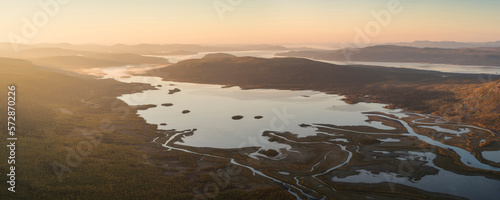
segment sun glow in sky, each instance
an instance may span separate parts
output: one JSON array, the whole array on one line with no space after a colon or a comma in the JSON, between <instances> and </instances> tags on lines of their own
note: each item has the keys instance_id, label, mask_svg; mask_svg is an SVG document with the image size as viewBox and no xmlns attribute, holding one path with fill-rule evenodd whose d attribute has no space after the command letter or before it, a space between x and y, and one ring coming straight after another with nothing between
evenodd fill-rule
<instances>
[{"instance_id":1,"label":"sun glow in sky","mask_svg":"<svg viewBox=\"0 0 500 200\"><path fill-rule=\"evenodd\" d=\"M500 41L500 1L496 0L377 0L360 0L356 1L338 0L165 0L58 0L66 4L58 3L49 7L49 13L40 4L58 2L57 0L11 1L3 0L0 4L2 14L0 32L0 42L9 42L13 34L25 38L25 42L34 43L55 42L112 44L121 43L129 44L148 43L198 43L202 44L255 43L317 43L354 42L360 31L368 35L370 42L400 42L420 40L446 41ZM401 12L391 14L387 24L383 27L372 13L381 13L389 10L390 5L396 5ZM36 33L26 31L26 24L31 24L35 27ZM375 21L379 28L373 26Z\"/></svg>"}]
</instances>

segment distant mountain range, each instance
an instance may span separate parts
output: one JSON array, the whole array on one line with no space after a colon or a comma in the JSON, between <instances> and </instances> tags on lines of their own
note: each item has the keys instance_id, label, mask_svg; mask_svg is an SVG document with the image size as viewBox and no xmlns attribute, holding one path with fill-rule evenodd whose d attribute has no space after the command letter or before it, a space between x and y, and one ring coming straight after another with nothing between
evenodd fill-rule
<instances>
[{"instance_id":1,"label":"distant mountain range","mask_svg":"<svg viewBox=\"0 0 500 200\"><path fill-rule=\"evenodd\" d=\"M23 51L31 49L62 49L76 51L84 51L104 53L130 53L146 55L161 55L184 54L188 53L195 54L199 52L235 51L262 50L287 50L287 48L283 46L262 44L263 45L207 45L185 44L147 44L127 45L123 44L109 45L96 45L92 44L76 45L65 43L60 43L32 44L28 45L20 44L13 45L9 43L0 43L0 54L5 54L11 56L16 56L19 51ZM17 51L13 51L15 47Z\"/></svg>"},{"instance_id":2,"label":"distant mountain range","mask_svg":"<svg viewBox=\"0 0 500 200\"><path fill-rule=\"evenodd\" d=\"M500 41L490 42L464 42L444 41L416 41L412 42L392 43L388 43L385 45L392 45L405 46L421 48L470 48L491 47L500 47Z\"/></svg>"},{"instance_id":3,"label":"distant mountain range","mask_svg":"<svg viewBox=\"0 0 500 200\"><path fill-rule=\"evenodd\" d=\"M399 62L422 63L448 64L465 65L499 66L500 66L500 48L493 47L452 49L440 48L420 48L403 46L387 45L381 45L379 46L374 46L357 49L325 50L317 51L292 51L275 54L279 56L300 57L322 60L341 61L354 61L377 62Z\"/></svg>"},{"instance_id":4,"label":"distant mountain range","mask_svg":"<svg viewBox=\"0 0 500 200\"><path fill-rule=\"evenodd\" d=\"M100 67L112 67L130 65L162 65L169 64L168 60L163 58L144 56L133 54L128 53L116 54L102 54L92 53L94 54L76 55L54 56L39 58L28 59L35 64L45 66L70 70L71 69L93 68Z\"/></svg>"}]
</instances>

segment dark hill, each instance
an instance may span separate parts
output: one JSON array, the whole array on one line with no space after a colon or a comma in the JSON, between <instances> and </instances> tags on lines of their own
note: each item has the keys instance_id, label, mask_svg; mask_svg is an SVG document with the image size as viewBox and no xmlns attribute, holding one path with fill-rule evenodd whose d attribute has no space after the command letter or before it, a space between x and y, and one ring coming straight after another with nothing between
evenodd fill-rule
<instances>
[{"instance_id":1,"label":"dark hill","mask_svg":"<svg viewBox=\"0 0 500 200\"><path fill-rule=\"evenodd\" d=\"M201 59L212 58L230 58L237 57L231 54L225 53L213 53L211 54L207 54Z\"/></svg>"},{"instance_id":2,"label":"dark hill","mask_svg":"<svg viewBox=\"0 0 500 200\"><path fill-rule=\"evenodd\" d=\"M154 71L172 80L219 84L244 85L254 86L265 85L303 87L312 86L316 88L330 88L339 86L348 87L355 87L380 82L399 81L397 82L417 83L423 81L430 81L439 82L445 80L453 80L459 78L475 78L471 75L451 74L447 74L447 78L442 76L446 73L430 71L396 68L369 66L358 65L354 66L336 65L304 59L296 58L279 58L267 59L251 57L237 57L233 58L220 58L188 60Z\"/></svg>"}]
</instances>

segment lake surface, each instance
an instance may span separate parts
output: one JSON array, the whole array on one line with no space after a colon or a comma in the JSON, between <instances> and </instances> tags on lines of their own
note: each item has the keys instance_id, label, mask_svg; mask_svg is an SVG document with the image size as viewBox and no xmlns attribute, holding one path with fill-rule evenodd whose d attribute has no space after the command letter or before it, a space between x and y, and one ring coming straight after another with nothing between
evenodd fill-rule
<instances>
[{"instance_id":1,"label":"lake surface","mask_svg":"<svg viewBox=\"0 0 500 200\"><path fill-rule=\"evenodd\" d=\"M286 147L269 141L261 135L265 131L287 131L297 134L301 137L316 135L316 130L312 128L299 126L303 124L333 124L341 126L369 126L384 130L390 130L394 128L383 125L379 122L367 122L368 116L362 113L366 111L378 111L403 116L400 110L389 110L384 108L385 104L369 103L361 103L350 105L341 100L343 96L329 95L314 91L296 91L265 89L242 90L238 87L224 88L220 85L197 84L163 81L159 78L139 76L128 78L113 77L121 82L135 82L148 83L157 87L157 90L149 90L139 94L124 95L118 98L131 105L157 105L157 107L138 111L139 115L149 123L158 125L160 129L166 130L170 129L183 130L197 129L194 135L184 139L184 144L189 146L223 148L235 148L254 145L249 143L242 146L241 144L250 140L256 140L266 149L277 149ZM174 94L167 94L176 87L181 91ZM244 116L239 120L233 120L232 117L238 115ZM160 105L166 103L174 104L168 107ZM183 110L189 110L189 113L183 114ZM254 118L261 115L261 119ZM168 125L159 125L165 123Z\"/></svg>"},{"instance_id":2,"label":"lake surface","mask_svg":"<svg viewBox=\"0 0 500 200\"><path fill-rule=\"evenodd\" d=\"M348 64L370 65L377 66L393 67L400 68L406 68L423 70L427 70L445 72L455 73L472 74L487 74L500 75L500 67L492 66L485 66L463 65L440 64L420 63L408 63L386 62L349 62ZM346 63L333 62L331 63L344 64Z\"/></svg>"},{"instance_id":3,"label":"lake surface","mask_svg":"<svg viewBox=\"0 0 500 200\"><path fill-rule=\"evenodd\" d=\"M414 69L435 71L452 73L473 74L496 75L500 75L500 67L494 66L485 66L463 65L440 64L422 63L409 63L387 62L368 62L352 61L346 62L334 61L311 59L312 60L334 64L341 65L360 65L381 66L386 67L405 68ZM486 75L484 78L485 79L489 78Z\"/></svg>"},{"instance_id":4,"label":"lake surface","mask_svg":"<svg viewBox=\"0 0 500 200\"><path fill-rule=\"evenodd\" d=\"M500 163L500 151L484 151L483 153L482 151L482 155L485 159L498 163Z\"/></svg>"}]
</instances>

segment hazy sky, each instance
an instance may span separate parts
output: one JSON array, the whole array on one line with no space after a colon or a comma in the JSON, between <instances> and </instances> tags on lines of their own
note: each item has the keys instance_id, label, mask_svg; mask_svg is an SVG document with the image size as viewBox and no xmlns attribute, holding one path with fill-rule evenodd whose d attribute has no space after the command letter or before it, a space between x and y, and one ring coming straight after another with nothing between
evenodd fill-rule
<instances>
[{"instance_id":1,"label":"hazy sky","mask_svg":"<svg viewBox=\"0 0 500 200\"><path fill-rule=\"evenodd\" d=\"M24 38L24 42L38 43L45 42L96 43L114 44L119 43L135 44L140 43L201 43L205 44L222 43L315 43L354 42L362 38L371 42L394 42L419 40L490 41L500 40L500 0L399 0L402 11L398 13L392 13L390 22L382 27L371 13L388 10L390 0L222 0L64 0L69 2L58 7L49 6L49 10L57 10L53 13L48 13L40 7L39 2L57 2L57 0L38 0L26 1L0 0L1 14L0 41L4 42L15 39ZM38 29L36 33L25 31L31 22ZM364 29L371 24L370 34ZM359 36L357 28L366 36Z\"/></svg>"}]
</instances>

